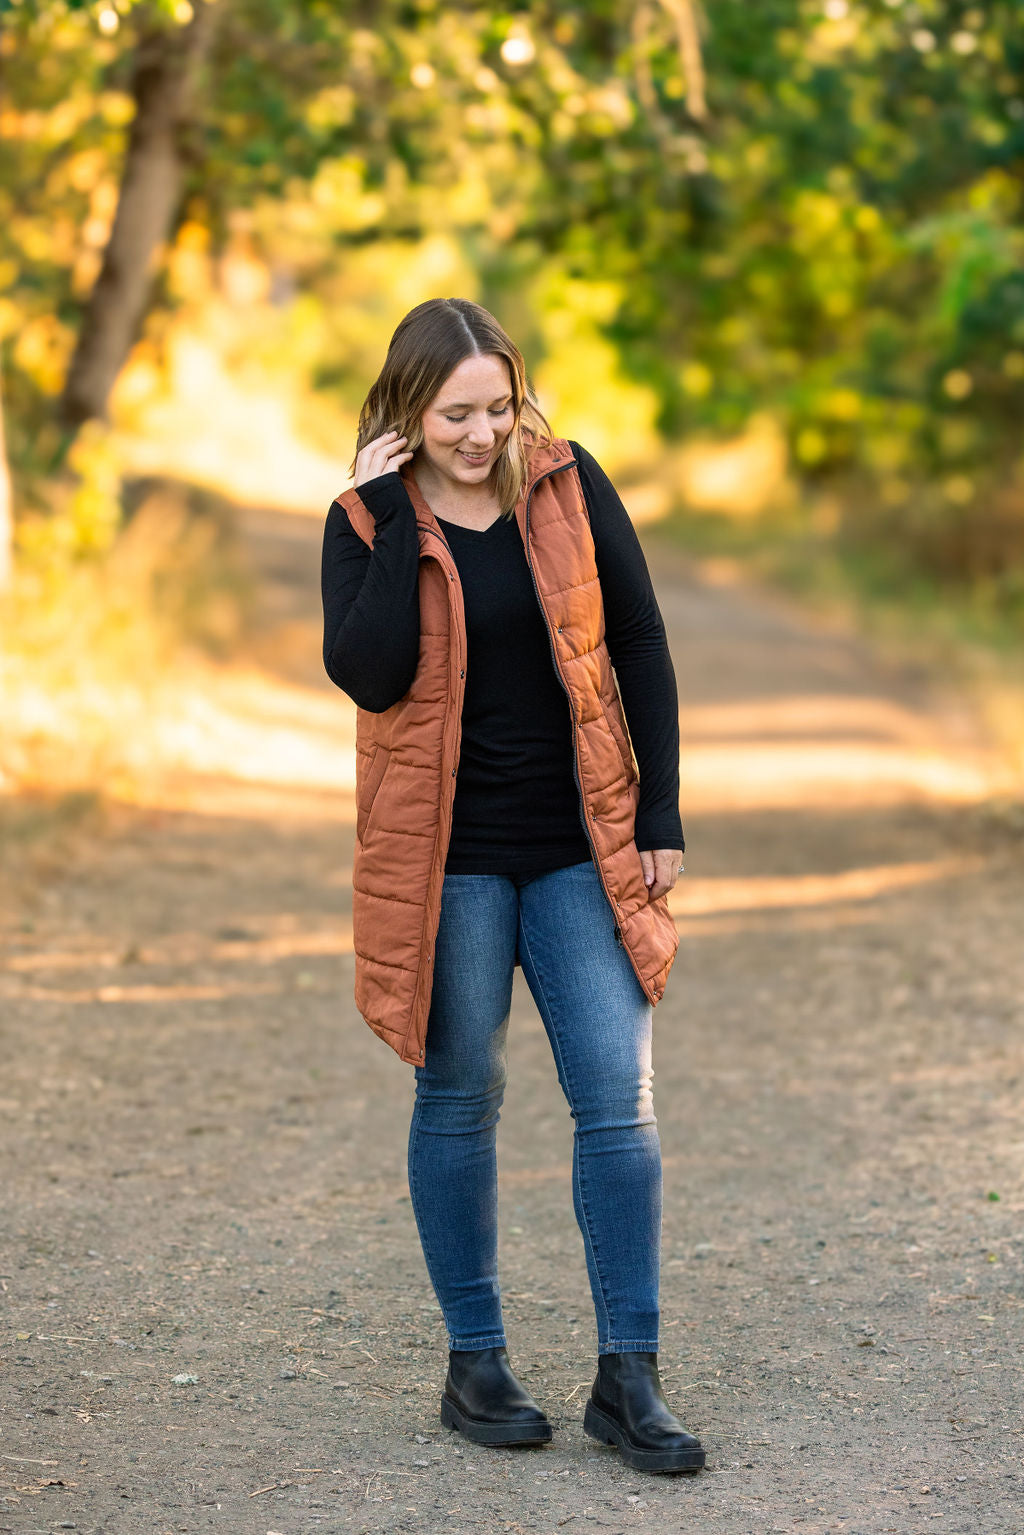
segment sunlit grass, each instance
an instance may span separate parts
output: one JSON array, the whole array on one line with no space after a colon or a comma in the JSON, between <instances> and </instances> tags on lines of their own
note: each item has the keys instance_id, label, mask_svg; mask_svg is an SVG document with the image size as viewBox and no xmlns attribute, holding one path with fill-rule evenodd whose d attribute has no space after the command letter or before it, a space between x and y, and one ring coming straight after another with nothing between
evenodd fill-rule
<instances>
[{"instance_id":1,"label":"sunlit grass","mask_svg":"<svg viewBox=\"0 0 1024 1535\"><path fill-rule=\"evenodd\" d=\"M203 783L301 787L344 795L352 779L352 711L340 696L293 685L271 674L249 655L261 651L252 634L253 577L222 505L174 483L159 480L140 490L126 526L108 550L86 556L24 559L13 590L4 601L0 680L5 706L0 741L0 787L21 797L22 842L43 840L99 797L141 804L197 802ZM316 612L303 639L317 657Z\"/></svg>"},{"instance_id":2,"label":"sunlit grass","mask_svg":"<svg viewBox=\"0 0 1024 1535\"><path fill-rule=\"evenodd\" d=\"M146 741L167 691L187 691L186 677L235 642L243 623L246 593L243 568L233 562L223 527L208 507L198 515L181 487L163 484L147 487L119 537L105 550L63 549L56 541L61 510L27 534L38 541L18 562L14 586L3 602L3 640L0 646L0 684L6 703L0 742L0 780L10 786L65 789L105 787Z\"/></svg>"}]
</instances>

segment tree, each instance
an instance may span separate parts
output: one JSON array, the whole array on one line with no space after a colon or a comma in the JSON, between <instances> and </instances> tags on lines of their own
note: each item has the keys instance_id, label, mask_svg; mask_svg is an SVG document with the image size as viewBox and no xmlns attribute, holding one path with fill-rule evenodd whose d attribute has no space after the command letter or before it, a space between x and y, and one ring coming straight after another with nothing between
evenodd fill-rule
<instances>
[{"instance_id":1,"label":"tree","mask_svg":"<svg viewBox=\"0 0 1024 1535\"><path fill-rule=\"evenodd\" d=\"M117 210L99 275L87 304L60 403L61 417L72 427L105 414L109 394L124 363L147 302L155 252L169 234L181 193L184 171L182 139L198 73L210 38L215 10L206 0L195 0L191 18L183 27L151 7L135 14L141 23L133 61L131 92L135 107L121 179Z\"/></svg>"},{"instance_id":2,"label":"tree","mask_svg":"<svg viewBox=\"0 0 1024 1535\"><path fill-rule=\"evenodd\" d=\"M411 242L438 231L459 241L480 277L480 294L537 350L545 338L521 295L547 282L551 305L576 303L627 371L660 401L659 429L735 432L759 409L778 419L808 483L835 472L862 476L861 506L886 508L896 528L908 527L911 487L929 482L941 516L970 525L1018 451L1024 355L1020 168L1024 154L1023 48L1014 0L979 7L943 0L922 9L869 0L813 5L804 0L719 0L702 15L695 0L519 1L514 9L426 0L331 5L328 0L216 0L216 25L192 55L182 26L166 23L166 58L145 41L158 13L152 0L114 38L95 35L106 0L74 12L70 1L36 6L13 47L1 35L10 115L23 124L16 156L0 141L0 276L13 265L25 274L13 303L24 334L9 350L7 412L16 481L51 461L56 398L72 422L101 409L146 305L172 306L171 285L149 284L154 254L183 216L217 253L239 208L248 211L257 253L317 315L324 350L307 345L302 365L328 390L362 381L356 347L332 328L333 289L354 245ZM124 168L117 217L95 286L80 247L110 212L89 207L90 190ZM160 175L140 177L150 107ZM137 122L125 134L124 87L129 86ZM50 127L62 116L71 141L55 147Z\"/></svg>"}]
</instances>

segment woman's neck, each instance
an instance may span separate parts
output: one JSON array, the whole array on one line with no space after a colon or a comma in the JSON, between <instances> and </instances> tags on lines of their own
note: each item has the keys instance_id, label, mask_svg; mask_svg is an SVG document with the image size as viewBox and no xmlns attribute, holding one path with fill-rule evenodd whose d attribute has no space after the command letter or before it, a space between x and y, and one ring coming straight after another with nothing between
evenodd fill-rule
<instances>
[{"instance_id":1,"label":"woman's neck","mask_svg":"<svg viewBox=\"0 0 1024 1535\"><path fill-rule=\"evenodd\" d=\"M417 455L411 463L417 486L435 515L447 517L451 512L453 519L470 518L492 514L497 507L496 493L493 483L493 475L479 485L462 485L446 476L438 475L431 466Z\"/></svg>"}]
</instances>

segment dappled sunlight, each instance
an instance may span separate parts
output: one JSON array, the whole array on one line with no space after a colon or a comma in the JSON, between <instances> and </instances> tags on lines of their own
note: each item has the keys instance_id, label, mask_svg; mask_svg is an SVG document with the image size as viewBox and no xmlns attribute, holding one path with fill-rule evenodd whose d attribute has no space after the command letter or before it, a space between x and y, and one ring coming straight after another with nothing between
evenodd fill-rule
<instances>
[{"instance_id":1,"label":"dappled sunlight","mask_svg":"<svg viewBox=\"0 0 1024 1535\"><path fill-rule=\"evenodd\" d=\"M732 747L693 747L683 753L681 784L682 803L692 811L816 808L895 806L915 799L947 803L976 803L992 792L989 776L970 763L958 762L938 752L911 752L846 744L809 744L783 747L770 743L752 743L745 752Z\"/></svg>"},{"instance_id":2,"label":"dappled sunlight","mask_svg":"<svg viewBox=\"0 0 1024 1535\"><path fill-rule=\"evenodd\" d=\"M137 344L121 374L111 402L117 448L123 473L167 475L209 488L237 504L323 518L331 501L351 483L349 468L355 446L358 409L335 389L317 388L309 375L330 366L369 380L380 365L382 344L407 310L434 289L473 294L479 279L473 265L450 233L437 231L414 241L381 239L366 247L347 247L344 263L332 279L329 303L324 308L289 289L286 296L274 291L275 272L246 232L218 260L207 248L205 232L187 223L170 255L181 307L159 348L144 338ZM325 236L309 223L313 205L304 197L275 217L273 239L293 239L306 256ZM333 184L329 195L341 214L352 214L362 191ZM336 184L340 165L328 177Z\"/></svg>"},{"instance_id":3,"label":"dappled sunlight","mask_svg":"<svg viewBox=\"0 0 1024 1535\"><path fill-rule=\"evenodd\" d=\"M272 790L304 790L319 800L336 795L337 806L322 806L331 818L348 817L354 780L355 709L339 692L300 687L249 667L220 667L193 662L154 679L68 678L65 683L10 664L5 669L5 744L0 776L6 768L9 791L20 782L58 790L94 784L113 800L163 809L202 808L231 815L274 814L281 800Z\"/></svg>"},{"instance_id":4,"label":"dappled sunlight","mask_svg":"<svg viewBox=\"0 0 1024 1535\"><path fill-rule=\"evenodd\" d=\"M240 503L320 516L349 481L347 469L356 422L339 418L338 453L321 452L303 438L299 424L304 404L301 383L294 375L280 372L261 380L239 376L221 353L230 340L223 325L213 327L207 314L194 329L181 325L169 339L167 382L141 360L126 369L113 402L121 419L131 424L117 434L124 470L128 473L183 477Z\"/></svg>"},{"instance_id":5,"label":"dappled sunlight","mask_svg":"<svg viewBox=\"0 0 1024 1535\"><path fill-rule=\"evenodd\" d=\"M1024 308L1018 8L826 1L782 8L649 0L629 6L235 5L223 0L10 0L0 27L0 699L0 1154L3 1158L5 1358L19 1410L5 1416L0 1507L35 1529L223 1529L516 1529L920 1530L1022 1529L1014 1483L1019 1287L1024 715ZM509 1030L512 1073L499 1131L501 1290L514 1348L560 1428L546 1454L490 1457L437 1428L447 1329L420 1254L405 1143L416 1088L396 1013L427 1003L445 858L426 813L370 868L389 793L359 771L365 839L356 834L356 706L326 675L320 582L327 509L350 485L359 419L409 434L448 367L445 337L375 391L394 331L416 305L456 295L487 307L517 347L552 431L595 455L642 537L678 687L631 690L622 640L622 707L641 758L636 833L679 840L655 738L677 719L686 874L650 908L620 795L630 754L597 751L593 816L620 832L596 922L598 942L658 922L680 949L655 1019L666 1395L709 1448L707 1471L684 1486L581 1434L597 1341L571 1181L573 1122L539 1007L518 967ZM451 717L480 659L474 634L432 700L447 712L442 754L421 767L448 809L470 746ZM328 654L348 651L363 547L331 518ZM429 723L407 696L372 726L396 754ZM572 792L571 749L598 750L562 697L554 766ZM391 582L379 541L361 606L412 594L415 558ZM625 1217L637 1200L605 1137L596 1160ZM353 904L384 944L368 984L354 946ZM425 918L413 943L387 945L387 910ZM454 615L462 598L435 564L424 575ZM503 651L508 680L522 667L522 634L513 622ZM563 935L586 970L589 934L570 921ZM441 477L435 510L470 510ZM411 852L430 862L424 913Z\"/></svg>"},{"instance_id":6,"label":"dappled sunlight","mask_svg":"<svg viewBox=\"0 0 1024 1535\"><path fill-rule=\"evenodd\" d=\"M868 904L861 903L806 909L766 909L716 915L676 916L675 924L681 938L714 937L728 937L761 933L832 932L843 927L862 927L878 920L876 911Z\"/></svg>"},{"instance_id":7,"label":"dappled sunlight","mask_svg":"<svg viewBox=\"0 0 1024 1535\"><path fill-rule=\"evenodd\" d=\"M339 706L337 697L281 684L266 675L232 670L208 674L201 691L183 693L173 706L155 716L146 750L162 765L192 772L235 778L250 783L324 789L350 789L354 784L354 709Z\"/></svg>"},{"instance_id":8,"label":"dappled sunlight","mask_svg":"<svg viewBox=\"0 0 1024 1535\"><path fill-rule=\"evenodd\" d=\"M339 921L322 930L272 931L245 937L211 940L204 935L187 933L149 942L132 950L131 966L187 965L206 961L233 962L251 962L266 965L293 958L351 953L351 924ZM19 974L38 972L119 968L125 964L124 949L106 946L92 949L42 950L10 956L0 965L0 969ZM280 925L282 919L278 917L267 926Z\"/></svg>"},{"instance_id":9,"label":"dappled sunlight","mask_svg":"<svg viewBox=\"0 0 1024 1535\"><path fill-rule=\"evenodd\" d=\"M985 859L973 856L958 857L847 869L831 873L788 876L700 877L679 882L669 894L669 907L681 935L735 933L768 925L804 931L870 920L872 904L887 896L974 874L985 867Z\"/></svg>"},{"instance_id":10,"label":"dappled sunlight","mask_svg":"<svg viewBox=\"0 0 1024 1535\"><path fill-rule=\"evenodd\" d=\"M738 518L754 517L776 504L792 498L794 488L787 479L788 453L786 440L778 421L766 412L753 414L746 431L726 441L706 441L693 437L679 454L678 493L683 505L698 511L711 511Z\"/></svg>"},{"instance_id":11,"label":"dappled sunlight","mask_svg":"<svg viewBox=\"0 0 1024 1535\"><path fill-rule=\"evenodd\" d=\"M790 737L806 740L821 739L840 734L849 739L884 740L896 745L930 742L934 736L934 725L920 714L885 696L859 694L851 696L826 693L799 695L780 694L766 698L747 698L740 704L707 704L686 706L684 719L687 744L744 739Z\"/></svg>"},{"instance_id":12,"label":"dappled sunlight","mask_svg":"<svg viewBox=\"0 0 1024 1535\"><path fill-rule=\"evenodd\" d=\"M283 989L280 985L247 983L190 985L186 983L165 984L143 984L131 986L111 985L90 988L62 989L31 985L25 987L18 996L34 1001L54 1001L63 1004L129 1003L162 1003L188 1001L222 1001L237 997L253 997L270 995Z\"/></svg>"},{"instance_id":13,"label":"dappled sunlight","mask_svg":"<svg viewBox=\"0 0 1024 1535\"><path fill-rule=\"evenodd\" d=\"M833 873L790 876L701 877L691 882L680 882L670 894L669 904L674 916L687 917L733 912L821 906L837 902L870 901L888 893L976 872L985 865L979 857L957 857L937 860L848 869Z\"/></svg>"},{"instance_id":14,"label":"dappled sunlight","mask_svg":"<svg viewBox=\"0 0 1024 1535\"><path fill-rule=\"evenodd\" d=\"M107 797L122 804L157 813L197 814L215 821L262 824L270 826L313 824L325 826L355 824L354 799L348 790L321 790L284 784L273 786L193 773L177 772L143 779L135 778L111 784Z\"/></svg>"},{"instance_id":15,"label":"dappled sunlight","mask_svg":"<svg viewBox=\"0 0 1024 1535\"><path fill-rule=\"evenodd\" d=\"M942 739L934 721L885 697L826 695L757 698L681 711L681 804L692 812L803 808L824 809L892 806L919 801L952 804L977 803L1002 787L1006 769L978 751L958 750Z\"/></svg>"}]
</instances>

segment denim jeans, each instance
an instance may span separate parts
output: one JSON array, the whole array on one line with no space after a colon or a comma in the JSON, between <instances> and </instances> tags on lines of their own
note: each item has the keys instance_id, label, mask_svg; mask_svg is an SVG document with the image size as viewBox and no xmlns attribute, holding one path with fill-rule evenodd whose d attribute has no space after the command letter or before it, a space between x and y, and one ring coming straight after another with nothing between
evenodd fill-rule
<instances>
[{"instance_id":1,"label":"denim jeans","mask_svg":"<svg viewBox=\"0 0 1024 1535\"><path fill-rule=\"evenodd\" d=\"M574 1125L572 1191L596 1314L599 1353L657 1351L662 1184L660 1146L652 1098L652 1009L614 932L613 915L592 861L533 876L448 874L444 878L424 1063L418 1067L408 1150L410 1192L427 1268L443 1314L451 1350L505 1345L497 1264L496 1132L506 1079L506 1039L517 954L547 1033Z\"/></svg>"}]
</instances>

